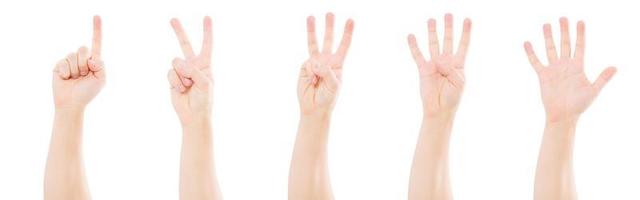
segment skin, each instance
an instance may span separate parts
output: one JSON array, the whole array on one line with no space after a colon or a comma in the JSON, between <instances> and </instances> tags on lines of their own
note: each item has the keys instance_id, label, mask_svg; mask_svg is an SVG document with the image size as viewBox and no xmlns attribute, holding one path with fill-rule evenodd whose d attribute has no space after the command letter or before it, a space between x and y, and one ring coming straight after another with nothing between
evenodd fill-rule
<instances>
[{"instance_id":1,"label":"skin","mask_svg":"<svg viewBox=\"0 0 640 200\"><path fill-rule=\"evenodd\" d=\"M102 33L100 16L95 16L93 20L93 37L92 50L85 47L80 47L77 52L70 53L57 63L53 71L53 91L55 110L54 122L44 180L44 200L81 200L90 199L89 191L84 168L82 154L82 128L84 109L101 90L105 83L105 74L104 65L101 59L101 43Z\"/></svg>"},{"instance_id":2,"label":"skin","mask_svg":"<svg viewBox=\"0 0 640 200\"><path fill-rule=\"evenodd\" d=\"M315 27L315 18L311 16L307 18L307 27L309 58L305 61L300 70L297 92L300 106L300 121L290 168L289 181L289 200L300 200L333 199L329 177L327 161L327 145L331 114L338 96L342 78L342 67L350 45L354 26L353 20L349 19L346 23L342 39L336 52L332 52L334 21L333 13L327 13L325 35L322 50L318 49Z\"/></svg>"},{"instance_id":3,"label":"skin","mask_svg":"<svg viewBox=\"0 0 640 200\"><path fill-rule=\"evenodd\" d=\"M560 54L558 57L552 36L551 25L546 23L543 27L549 65L543 65L536 56L530 43L526 42L524 46L529 60L539 79L543 104L546 112L546 125L539 155L535 180L534 199L577 199L573 174L573 146L576 128L579 117L591 104L616 72L616 67L607 67L593 83L588 80L584 72L585 30L585 24L581 20L577 24L577 35L573 57L571 53L571 44L569 30L569 23L566 17L560 18L561 40Z\"/></svg>"},{"instance_id":4,"label":"skin","mask_svg":"<svg viewBox=\"0 0 640 200\"><path fill-rule=\"evenodd\" d=\"M428 22L430 60L426 60L419 49L414 35L408 35L408 43L417 65L420 77L420 89L423 106L423 121L415 151L411 172L409 188L409 199L416 200L436 199L441 200L452 198L450 186L448 161L449 141L454 118L463 92L465 83L464 72L464 63L470 39L471 21L465 18L461 38L456 54L453 49L453 18L452 14L446 14L443 47L441 52L436 29L436 20L431 18Z\"/></svg>"},{"instance_id":5,"label":"skin","mask_svg":"<svg viewBox=\"0 0 640 200\"><path fill-rule=\"evenodd\" d=\"M184 58L175 58L172 63L173 68L168 71L168 79L171 86L171 97L174 108L180 120L183 130L180 173L180 199L185 200L222 199L216 175L213 157L213 140L211 118L212 96L212 86L213 82L211 72L212 32L212 23L211 18L207 16L203 21L204 33L202 46L200 54L195 54L186 34L178 19L172 19L170 23L176 33L181 48L184 54Z\"/></svg>"}]
</instances>

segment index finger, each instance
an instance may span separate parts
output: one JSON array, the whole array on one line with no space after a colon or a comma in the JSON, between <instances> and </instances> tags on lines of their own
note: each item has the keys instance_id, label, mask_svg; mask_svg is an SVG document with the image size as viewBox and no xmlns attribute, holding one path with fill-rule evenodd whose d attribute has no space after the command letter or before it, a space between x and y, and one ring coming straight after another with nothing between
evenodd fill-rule
<instances>
[{"instance_id":1,"label":"index finger","mask_svg":"<svg viewBox=\"0 0 640 200\"><path fill-rule=\"evenodd\" d=\"M201 50L201 54L205 55L207 58L211 58L212 46L213 35L212 30L212 22L210 17L206 16L204 19L203 23L204 31L203 42Z\"/></svg>"},{"instance_id":2,"label":"index finger","mask_svg":"<svg viewBox=\"0 0 640 200\"><path fill-rule=\"evenodd\" d=\"M195 56L195 54L186 34L179 20L175 18L172 18L170 22L180 43L180 46L182 50L185 57L186 58L190 58Z\"/></svg>"},{"instance_id":3,"label":"index finger","mask_svg":"<svg viewBox=\"0 0 640 200\"><path fill-rule=\"evenodd\" d=\"M353 34L354 26L354 22L351 18L346 22L343 35L339 46L336 53L338 55L340 63L341 62L343 62L346 56L351 43Z\"/></svg>"},{"instance_id":4,"label":"index finger","mask_svg":"<svg viewBox=\"0 0 640 200\"><path fill-rule=\"evenodd\" d=\"M583 21L579 21L577 27L577 34L575 48L574 54L574 58L579 60L582 61L583 61L584 57L585 47L585 25Z\"/></svg>"},{"instance_id":5,"label":"index finger","mask_svg":"<svg viewBox=\"0 0 640 200\"><path fill-rule=\"evenodd\" d=\"M467 53L470 41L471 27L471 20L467 18L467 19L464 20L462 36L460 40L459 46L457 52L458 50L457 55L463 58L463 59L466 58L466 53Z\"/></svg>"},{"instance_id":6,"label":"index finger","mask_svg":"<svg viewBox=\"0 0 640 200\"><path fill-rule=\"evenodd\" d=\"M97 15L93 17L93 30L92 49L92 58L95 59L99 58L101 54L101 50L102 32L102 24L100 16Z\"/></svg>"}]
</instances>

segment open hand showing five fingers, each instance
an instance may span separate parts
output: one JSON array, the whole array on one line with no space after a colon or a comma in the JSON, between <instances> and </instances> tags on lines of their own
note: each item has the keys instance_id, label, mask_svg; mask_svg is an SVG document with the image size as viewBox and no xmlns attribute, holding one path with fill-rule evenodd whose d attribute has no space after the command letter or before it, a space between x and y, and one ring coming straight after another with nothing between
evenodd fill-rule
<instances>
[{"instance_id":1,"label":"open hand showing five fingers","mask_svg":"<svg viewBox=\"0 0 640 200\"><path fill-rule=\"evenodd\" d=\"M458 105L465 85L464 68L465 59L470 39L471 21L465 18L464 22L462 36L456 53L454 55L453 44L453 16L450 14L445 14L445 27L443 47L442 53L440 50L436 28L436 19L430 19L428 23L430 60L426 60L418 47L415 36L411 34L408 37L408 42L414 59L418 67L420 76L420 87L423 104L424 114L427 116L446 114L447 115L454 114Z\"/></svg>"},{"instance_id":2,"label":"open hand showing five fingers","mask_svg":"<svg viewBox=\"0 0 640 200\"><path fill-rule=\"evenodd\" d=\"M203 19L204 33L202 47L199 55L195 54L186 34L180 23L177 19L172 19L171 24L177 36L185 58L175 58L172 63L173 67L168 73L168 77L172 90L171 94L173 105L183 125L187 125L195 119L199 119L203 117L207 120L210 115L211 109L211 93L212 79L210 65L211 67L212 37L212 25L211 18L207 16Z\"/></svg>"},{"instance_id":3,"label":"open hand showing five fingers","mask_svg":"<svg viewBox=\"0 0 640 200\"><path fill-rule=\"evenodd\" d=\"M532 66L538 75L540 83L542 98L548 121L552 122L570 120L577 120L582 112L589 106L608 81L612 78L616 71L616 68L610 67L604 70L596 80L592 84L586 77L583 66L584 62L585 40L585 24L581 20L577 25L577 37L575 47L574 55L571 57L571 44L570 40L568 19L564 17L560 19L561 39L561 47L560 58L557 54L552 35L550 24L545 24L543 27L549 65L546 66L541 63L535 54L530 42L525 42L524 47Z\"/></svg>"},{"instance_id":4,"label":"open hand showing five fingers","mask_svg":"<svg viewBox=\"0 0 640 200\"><path fill-rule=\"evenodd\" d=\"M99 92L105 84L105 74L103 62L100 57L101 49L101 39L102 35L101 24L101 20L99 16L94 16L93 21L93 36L92 49L90 50L86 47L80 47L77 52L69 53L66 58L59 61L56 65L53 71L53 85L54 101L56 108L65 108L69 107L78 108L84 108Z\"/></svg>"},{"instance_id":5,"label":"open hand showing five fingers","mask_svg":"<svg viewBox=\"0 0 640 200\"><path fill-rule=\"evenodd\" d=\"M335 54L332 49L333 41L334 16L331 12L326 15L326 23L324 41L321 52L318 49L318 45L316 39L315 22L315 18L311 16L307 18L307 28L308 46L310 57L306 60L302 66L298 83L298 96L300 103L302 114L321 115L330 114L335 104L340 86L342 75L342 67L351 42L354 25L353 20L349 19L346 23L341 42Z\"/></svg>"}]
</instances>

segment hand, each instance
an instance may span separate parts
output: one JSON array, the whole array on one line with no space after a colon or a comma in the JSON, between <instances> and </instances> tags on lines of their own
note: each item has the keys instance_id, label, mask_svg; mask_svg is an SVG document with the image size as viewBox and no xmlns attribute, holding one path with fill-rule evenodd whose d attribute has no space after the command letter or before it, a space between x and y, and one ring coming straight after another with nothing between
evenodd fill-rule
<instances>
[{"instance_id":1,"label":"hand","mask_svg":"<svg viewBox=\"0 0 640 200\"><path fill-rule=\"evenodd\" d=\"M104 64L100 57L102 32L101 27L101 20L99 16L94 16L93 21L93 39L91 52L87 47L80 47L77 52L68 54L66 58L59 61L53 71L53 85L54 101L56 108L77 108L82 109L98 94L105 84L105 72L103 68Z\"/></svg>"},{"instance_id":2,"label":"hand","mask_svg":"<svg viewBox=\"0 0 640 200\"><path fill-rule=\"evenodd\" d=\"M445 31L443 52L440 52L435 19L428 20L429 40L429 48L432 60L426 61L417 44L415 36L412 34L408 36L408 42L414 59L418 67L420 76L420 88L425 116L448 115L453 115L457 109L465 85L464 68L465 58L469 44L470 38L471 22L469 18L464 20L462 37L456 54L453 54L453 18L451 14L445 14Z\"/></svg>"},{"instance_id":3,"label":"hand","mask_svg":"<svg viewBox=\"0 0 640 200\"><path fill-rule=\"evenodd\" d=\"M206 16L203 21L204 31L204 37L200 54L196 56L187 37L180 23L177 19L172 19L171 24L178 38L180 45L186 59L176 58L173 61L173 68L168 71L168 78L171 85L171 93L173 106L179 117L183 126L191 124L195 119L209 119L211 111L211 92L212 80L210 67L211 63L212 39L212 23L210 17Z\"/></svg>"},{"instance_id":4,"label":"hand","mask_svg":"<svg viewBox=\"0 0 640 200\"><path fill-rule=\"evenodd\" d=\"M335 53L332 52L334 16L331 12L326 15L326 26L323 47L321 53L318 49L315 30L315 19L312 15L307 18L307 27L308 47L310 58L305 61L301 68L298 84L298 96L300 103L301 111L303 115L329 115L335 104L341 83L342 68L351 40L354 27L354 22L350 19L347 21L340 45Z\"/></svg>"},{"instance_id":5,"label":"hand","mask_svg":"<svg viewBox=\"0 0 640 200\"><path fill-rule=\"evenodd\" d=\"M561 34L561 52L558 59L552 35L550 24L545 24L543 28L549 64L545 66L540 62L534 52L530 42L525 42L524 47L530 62L539 77L542 98L547 117L547 121L552 122L571 120L577 120L581 113L585 111L605 85L612 77L616 71L616 67L610 67L603 71L595 82L591 83L587 78L584 72L583 64L584 60L585 38L585 25L583 21L578 22L577 29L577 36L575 50L573 57L571 57L571 52L568 20L564 17L560 18Z\"/></svg>"}]
</instances>

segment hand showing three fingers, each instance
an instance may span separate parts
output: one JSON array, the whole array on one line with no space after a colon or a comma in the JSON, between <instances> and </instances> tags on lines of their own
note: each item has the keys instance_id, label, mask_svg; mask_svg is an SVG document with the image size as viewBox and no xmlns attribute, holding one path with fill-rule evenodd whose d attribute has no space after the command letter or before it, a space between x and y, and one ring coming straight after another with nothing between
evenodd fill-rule
<instances>
[{"instance_id":1,"label":"hand showing three fingers","mask_svg":"<svg viewBox=\"0 0 640 200\"><path fill-rule=\"evenodd\" d=\"M342 68L351 40L354 27L354 22L350 19L347 21L340 45L334 54L332 49L333 41L334 16L331 12L326 15L326 24L323 47L321 51L318 50L318 45L316 40L315 23L315 18L311 16L307 18L307 29L308 45L310 57L302 65L298 83L298 96L300 103L301 111L303 115L325 115L330 114L335 104L341 83L342 73Z\"/></svg>"},{"instance_id":2,"label":"hand showing three fingers","mask_svg":"<svg viewBox=\"0 0 640 200\"><path fill-rule=\"evenodd\" d=\"M553 122L569 120L576 120L580 115L593 101L604 86L612 77L616 73L616 68L610 67L602 72L595 82L591 83L586 76L583 68L585 44L585 24L581 20L577 25L577 36L574 55L571 58L571 49L568 20L564 17L560 19L561 35L561 48L560 57L557 55L552 35L550 24L545 24L543 28L549 64L545 66L540 62L534 52L530 42L525 42L524 47L529 59L539 78L543 103L545 107L548 122Z\"/></svg>"},{"instance_id":3,"label":"hand showing three fingers","mask_svg":"<svg viewBox=\"0 0 640 200\"><path fill-rule=\"evenodd\" d=\"M457 53L453 54L453 18L451 14L445 14L445 27L443 47L443 51L440 52L435 19L428 20L429 40L429 48L431 60L426 61L418 47L415 36L411 34L408 37L408 42L414 59L418 67L420 76L420 87L423 104L424 113L426 116L447 115L454 115L461 98L465 83L464 70L464 64L470 38L471 22L468 18L464 20L462 37L460 41Z\"/></svg>"},{"instance_id":4,"label":"hand showing three fingers","mask_svg":"<svg viewBox=\"0 0 640 200\"><path fill-rule=\"evenodd\" d=\"M77 52L69 53L65 59L59 61L54 69L53 78L53 85L54 101L56 108L76 108L83 109L100 91L105 83L105 72L103 68L104 64L100 57L101 49L101 20L99 16L94 16L93 21L93 39L91 52L87 47L80 47Z\"/></svg>"},{"instance_id":5,"label":"hand showing three fingers","mask_svg":"<svg viewBox=\"0 0 640 200\"><path fill-rule=\"evenodd\" d=\"M173 67L168 73L168 77L172 90L171 94L173 105L183 125L188 125L195 119L209 119L211 111L211 93L212 79L210 65L211 67L212 35L212 23L210 17L205 17L203 21L204 31L204 36L201 51L199 55L195 54L186 34L180 23L177 19L172 19L171 24L177 36L185 58L175 58L172 63Z\"/></svg>"}]
</instances>

